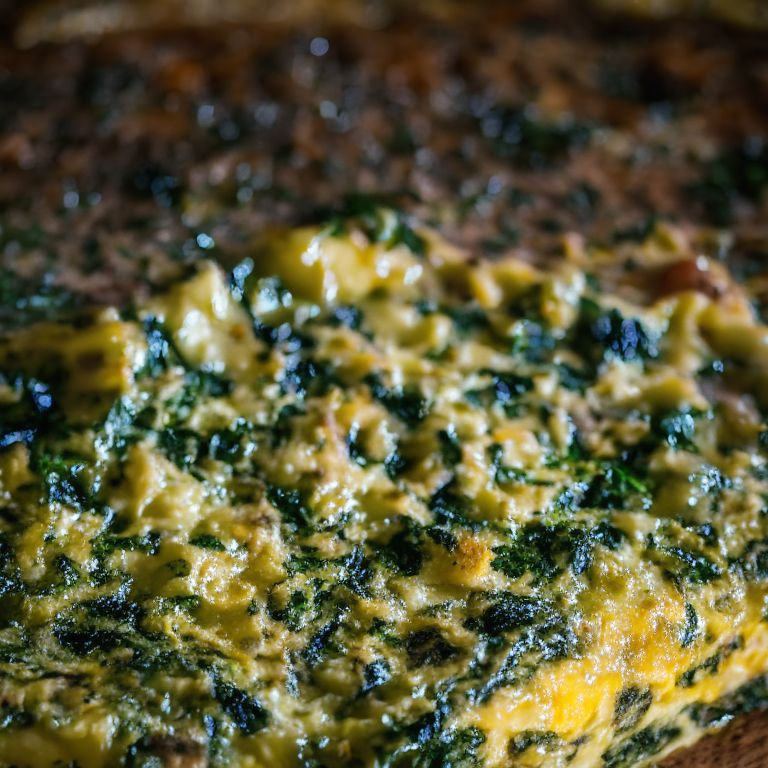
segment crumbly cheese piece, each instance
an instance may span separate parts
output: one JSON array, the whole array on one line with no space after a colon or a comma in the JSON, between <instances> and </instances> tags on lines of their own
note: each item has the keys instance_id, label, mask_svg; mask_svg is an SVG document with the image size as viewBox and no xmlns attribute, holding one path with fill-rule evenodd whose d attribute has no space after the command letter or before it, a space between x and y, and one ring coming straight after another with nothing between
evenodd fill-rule
<instances>
[{"instance_id":1,"label":"crumbly cheese piece","mask_svg":"<svg viewBox=\"0 0 768 768\"><path fill-rule=\"evenodd\" d=\"M315 768L505 768L510 766L630 768L644 764L768 699L768 536L765 410L768 405L768 329L753 314L747 297L718 264L682 254L670 237L612 253L574 254L546 273L514 260L473 264L430 232L414 232L395 212L382 210L377 218L274 234L228 276L206 263L194 277L128 313L100 312L69 323L35 325L0 339L0 766Z\"/></svg>"}]
</instances>

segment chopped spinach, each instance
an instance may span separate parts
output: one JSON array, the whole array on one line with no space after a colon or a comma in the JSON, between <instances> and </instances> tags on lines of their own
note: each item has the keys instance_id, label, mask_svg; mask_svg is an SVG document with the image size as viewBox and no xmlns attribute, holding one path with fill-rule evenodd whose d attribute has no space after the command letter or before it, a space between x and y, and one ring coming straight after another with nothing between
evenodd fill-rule
<instances>
[{"instance_id":1,"label":"chopped spinach","mask_svg":"<svg viewBox=\"0 0 768 768\"><path fill-rule=\"evenodd\" d=\"M553 611L552 606L544 599L506 592L500 595L479 617L467 620L467 628L482 632L492 637L496 637L503 633L513 631L542 622L550 618Z\"/></svg>"},{"instance_id":2,"label":"chopped spinach","mask_svg":"<svg viewBox=\"0 0 768 768\"><path fill-rule=\"evenodd\" d=\"M362 675L362 685L359 692L364 695L377 688L387 683L393 677L389 663L385 660L377 660L365 665Z\"/></svg>"},{"instance_id":3,"label":"chopped spinach","mask_svg":"<svg viewBox=\"0 0 768 768\"><path fill-rule=\"evenodd\" d=\"M408 665L413 668L420 668L426 666L441 666L453 660L459 654L459 650L445 639L441 633L436 628L428 628L409 633L404 642L404 647L408 654L407 661Z\"/></svg>"},{"instance_id":4,"label":"chopped spinach","mask_svg":"<svg viewBox=\"0 0 768 768\"><path fill-rule=\"evenodd\" d=\"M557 563L557 556L561 551L559 531L555 528L536 524L525 529L510 546L502 545L493 548L496 557L491 563L492 568L515 580L530 572L535 581L551 579L562 570Z\"/></svg>"},{"instance_id":5,"label":"chopped spinach","mask_svg":"<svg viewBox=\"0 0 768 768\"><path fill-rule=\"evenodd\" d=\"M681 640L681 648L691 647L699 635L700 631L698 614L694 606L687 601L685 606L686 616L686 620L683 628Z\"/></svg>"},{"instance_id":6,"label":"chopped spinach","mask_svg":"<svg viewBox=\"0 0 768 768\"><path fill-rule=\"evenodd\" d=\"M315 666L323 662L327 656L330 650L330 645L334 635L340 628L346 615L348 608L342 606L331 619L311 636L309 642L303 651L302 656L306 663L311 667Z\"/></svg>"},{"instance_id":7,"label":"chopped spinach","mask_svg":"<svg viewBox=\"0 0 768 768\"><path fill-rule=\"evenodd\" d=\"M161 604L165 613L169 610L174 611L176 610L188 612L195 610L200 606L201 600L199 596L195 595L180 595L167 598L162 598Z\"/></svg>"},{"instance_id":8,"label":"chopped spinach","mask_svg":"<svg viewBox=\"0 0 768 768\"><path fill-rule=\"evenodd\" d=\"M407 470L409 466L409 462L400 452L397 448L394 448L386 458L384 464L385 473L390 480L396 481L399 475L400 475Z\"/></svg>"},{"instance_id":9,"label":"chopped spinach","mask_svg":"<svg viewBox=\"0 0 768 768\"><path fill-rule=\"evenodd\" d=\"M502 463L503 455L503 447L495 442L488 449L490 467L494 481L499 485L503 486L518 483L539 486L551 486L555 483L549 480L534 478L524 471L515 469L505 465Z\"/></svg>"},{"instance_id":10,"label":"chopped spinach","mask_svg":"<svg viewBox=\"0 0 768 768\"><path fill-rule=\"evenodd\" d=\"M354 330L360 330L363 320L363 315L362 310L357 307L344 305L335 308L332 314L330 324L333 326L344 326Z\"/></svg>"},{"instance_id":11,"label":"chopped spinach","mask_svg":"<svg viewBox=\"0 0 768 768\"><path fill-rule=\"evenodd\" d=\"M253 734L265 727L269 718L269 713L256 698L239 688L229 683L217 680L214 685L214 694L223 711L231 718L234 724L242 734L249 735Z\"/></svg>"},{"instance_id":12,"label":"chopped spinach","mask_svg":"<svg viewBox=\"0 0 768 768\"><path fill-rule=\"evenodd\" d=\"M480 526L469 518L468 514L471 510L471 505L468 499L459 493L457 481L453 478L438 489L430 499L429 508L435 515L437 525L454 525L477 530Z\"/></svg>"},{"instance_id":13,"label":"chopped spinach","mask_svg":"<svg viewBox=\"0 0 768 768\"><path fill-rule=\"evenodd\" d=\"M38 594L43 595L56 595L60 594L70 587L75 585L81 580L81 569L79 565L65 554L57 554L53 561L53 568L54 574L52 579L39 588Z\"/></svg>"},{"instance_id":14,"label":"chopped spinach","mask_svg":"<svg viewBox=\"0 0 768 768\"><path fill-rule=\"evenodd\" d=\"M300 532L308 530L312 523L312 513L303 501L299 491L283 489L275 486L268 486L266 494L268 500L281 514L285 525L292 531Z\"/></svg>"},{"instance_id":15,"label":"chopped spinach","mask_svg":"<svg viewBox=\"0 0 768 768\"><path fill-rule=\"evenodd\" d=\"M530 309L530 302L524 302L522 306L512 308L512 312L523 312L523 318L514 326L510 352L515 357L522 358L526 363L539 364L551 362L553 353L557 346L558 341L542 320L534 321L528 318L535 317L540 314L539 310L534 311Z\"/></svg>"},{"instance_id":16,"label":"chopped spinach","mask_svg":"<svg viewBox=\"0 0 768 768\"><path fill-rule=\"evenodd\" d=\"M604 462L600 465L598 473L589 481L587 489L579 503L580 508L589 508L609 510L616 510L627 509L629 503L633 496L640 494L646 499L648 494L647 481L644 476L646 472L640 472L626 463L618 462Z\"/></svg>"},{"instance_id":17,"label":"chopped spinach","mask_svg":"<svg viewBox=\"0 0 768 768\"><path fill-rule=\"evenodd\" d=\"M382 619L374 617L370 628L367 632L380 640L390 647L397 648L402 645L402 641L398 635L393 632L393 626Z\"/></svg>"},{"instance_id":18,"label":"chopped spinach","mask_svg":"<svg viewBox=\"0 0 768 768\"><path fill-rule=\"evenodd\" d=\"M482 768L482 756L480 750L486 739L485 734L475 726L461 730L455 730L429 740L415 759L414 768Z\"/></svg>"},{"instance_id":19,"label":"chopped spinach","mask_svg":"<svg viewBox=\"0 0 768 768\"><path fill-rule=\"evenodd\" d=\"M157 555L160 550L161 535L155 532L151 532L142 536L118 537L110 535L103 535L92 540L93 553L98 559L102 560L116 551L138 551L150 555Z\"/></svg>"},{"instance_id":20,"label":"chopped spinach","mask_svg":"<svg viewBox=\"0 0 768 768\"><path fill-rule=\"evenodd\" d=\"M492 549L497 556L491 563L492 568L501 572L510 578L517 579L531 573L534 583L552 580L562 572L567 564L576 576L586 571L592 562L594 548L599 544L611 549L617 549L625 537L619 530L604 522L592 528L566 523L551 525L532 523L521 530L510 545L500 545Z\"/></svg>"},{"instance_id":21,"label":"chopped spinach","mask_svg":"<svg viewBox=\"0 0 768 768\"><path fill-rule=\"evenodd\" d=\"M125 624L136 627L145 616L145 611L138 603L129 601L126 597L124 589L113 594L87 601L81 604L90 617L111 619L121 624Z\"/></svg>"},{"instance_id":22,"label":"chopped spinach","mask_svg":"<svg viewBox=\"0 0 768 768\"><path fill-rule=\"evenodd\" d=\"M483 369L479 373L492 376L492 379L494 400L503 405L533 390L534 386L533 380L529 377L507 372L500 372L487 369Z\"/></svg>"},{"instance_id":23,"label":"chopped spinach","mask_svg":"<svg viewBox=\"0 0 768 768\"><path fill-rule=\"evenodd\" d=\"M632 729L639 723L650 708L653 701L652 693L647 689L643 689L636 686L631 686L622 690L617 696L614 710L613 723L617 732L627 731Z\"/></svg>"},{"instance_id":24,"label":"chopped spinach","mask_svg":"<svg viewBox=\"0 0 768 768\"><path fill-rule=\"evenodd\" d=\"M744 551L740 557L734 560L734 566L738 567L745 575L749 580L759 582L768 580L768 538L763 540L751 541L746 545Z\"/></svg>"},{"instance_id":25,"label":"chopped spinach","mask_svg":"<svg viewBox=\"0 0 768 768\"><path fill-rule=\"evenodd\" d=\"M83 473L89 464L80 457L63 453L48 452L35 446L32 458L32 465L42 478L45 497L48 503L58 503L73 507L80 512L94 507L94 497L98 488L88 484Z\"/></svg>"},{"instance_id":26,"label":"chopped spinach","mask_svg":"<svg viewBox=\"0 0 768 768\"><path fill-rule=\"evenodd\" d=\"M404 244L415 256L425 256L428 242L413 230L406 215L397 209L392 198L384 195L357 193L346 195L341 205L334 208L319 208L314 219L328 223L331 236L342 236L350 225L358 226L371 241L384 243L386 247L391 249Z\"/></svg>"},{"instance_id":27,"label":"chopped spinach","mask_svg":"<svg viewBox=\"0 0 768 768\"><path fill-rule=\"evenodd\" d=\"M655 434L662 438L673 448L677 450L682 449L697 452L697 448L694 441L696 430L696 419L706 415L696 409L692 409L685 411L672 411L652 420L652 428Z\"/></svg>"},{"instance_id":28,"label":"chopped spinach","mask_svg":"<svg viewBox=\"0 0 768 768\"><path fill-rule=\"evenodd\" d=\"M303 358L297 354L292 354L286 360L283 378L281 382L282 391L286 394L291 394L301 398L317 397L328 393L336 383L336 379L333 369L328 363L308 358Z\"/></svg>"},{"instance_id":29,"label":"chopped spinach","mask_svg":"<svg viewBox=\"0 0 768 768\"><path fill-rule=\"evenodd\" d=\"M716 675L723 659L723 649L719 649L717 652L699 664L689 669L681 675L676 681L676 685L683 688L688 688L697 684L705 674Z\"/></svg>"},{"instance_id":30,"label":"chopped spinach","mask_svg":"<svg viewBox=\"0 0 768 768\"><path fill-rule=\"evenodd\" d=\"M364 379L370 389L372 397L383 405L394 415L410 428L414 428L425 419L429 412L429 402L419 388L415 385L398 386L391 389L386 388L377 375L371 374Z\"/></svg>"},{"instance_id":31,"label":"chopped spinach","mask_svg":"<svg viewBox=\"0 0 768 768\"><path fill-rule=\"evenodd\" d=\"M603 754L604 768L632 768L640 761L653 756L657 754L682 735L682 731L677 726L668 726L652 725L643 729Z\"/></svg>"},{"instance_id":32,"label":"chopped spinach","mask_svg":"<svg viewBox=\"0 0 768 768\"><path fill-rule=\"evenodd\" d=\"M334 564L334 560L320 557L310 554L307 555L297 556L292 555L284 564L287 573L289 577L297 574L305 574L314 571L323 570L330 567Z\"/></svg>"},{"instance_id":33,"label":"chopped spinach","mask_svg":"<svg viewBox=\"0 0 768 768\"><path fill-rule=\"evenodd\" d=\"M580 352L584 358L596 365L611 356L628 361L654 358L658 356L657 339L649 333L638 319L625 317L616 309L603 310L593 299L583 298L581 304L580 315L572 330L571 342L574 349Z\"/></svg>"},{"instance_id":34,"label":"chopped spinach","mask_svg":"<svg viewBox=\"0 0 768 768\"><path fill-rule=\"evenodd\" d=\"M677 544L668 544L650 534L646 543L646 554L665 569L674 578L682 579L692 584L700 585L709 583L723 575L723 568L709 556L699 550Z\"/></svg>"},{"instance_id":35,"label":"chopped spinach","mask_svg":"<svg viewBox=\"0 0 768 768\"><path fill-rule=\"evenodd\" d=\"M488 316L485 311L479 306L467 304L445 307L443 310L452 320L457 333L460 337L464 337L487 330L489 326Z\"/></svg>"},{"instance_id":36,"label":"chopped spinach","mask_svg":"<svg viewBox=\"0 0 768 768\"><path fill-rule=\"evenodd\" d=\"M311 599L307 592L302 590L294 590L289 597L285 604L281 607L276 606L272 601L268 601L268 610L269 614L273 620L285 623L291 632L299 632L304 626L306 622L308 612L311 606Z\"/></svg>"},{"instance_id":37,"label":"chopped spinach","mask_svg":"<svg viewBox=\"0 0 768 768\"><path fill-rule=\"evenodd\" d=\"M126 634L113 630L103 629L87 630L57 630L53 633L61 646L80 656L86 656L98 651L109 653L117 648L130 647L130 643Z\"/></svg>"},{"instance_id":38,"label":"chopped spinach","mask_svg":"<svg viewBox=\"0 0 768 768\"><path fill-rule=\"evenodd\" d=\"M554 731L545 731L527 730L514 735L509 741L508 749L510 756L520 755L533 747L537 747L548 749L558 745L562 742L560 738Z\"/></svg>"},{"instance_id":39,"label":"chopped spinach","mask_svg":"<svg viewBox=\"0 0 768 768\"><path fill-rule=\"evenodd\" d=\"M387 544L378 546L378 556L383 566L402 576L416 576L420 572L424 558L422 541L418 531L411 526L394 535Z\"/></svg>"},{"instance_id":40,"label":"chopped spinach","mask_svg":"<svg viewBox=\"0 0 768 768\"><path fill-rule=\"evenodd\" d=\"M698 703L690 706L689 711L692 720L701 727L707 728L726 724L739 715L748 713L768 706L768 678L760 677L743 685L734 692L725 696L711 704Z\"/></svg>"},{"instance_id":41,"label":"chopped spinach","mask_svg":"<svg viewBox=\"0 0 768 768\"><path fill-rule=\"evenodd\" d=\"M340 575L339 584L345 586L354 594L359 597L370 597L369 585L374 575L373 562L365 555L362 546L356 546L348 553L337 560L342 569Z\"/></svg>"},{"instance_id":42,"label":"chopped spinach","mask_svg":"<svg viewBox=\"0 0 768 768\"><path fill-rule=\"evenodd\" d=\"M305 414L304 407L294 403L289 403L281 408L275 419L271 429L271 441L273 449L285 443L290 437L293 431L293 420Z\"/></svg>"},{"instance_id":43,"label":"chopped spinach","mask_svg":"<svg viewBox=\"0 0 768 768\"><path fill-rule=\"evenodd\" d=\"M168 458L172 462L181 469L187 469L196 463L200 450L200 439L198 433L191 429L177 428L168 428L158 434L158 447Z\"/></svg>"},{"instance_id":44,"label":"chopped spinach","mask_svg":"<svg viewBox=\"0 0 768 768\"><path fill-rule=\"evenodd\" d=\"M226 547L217 537L210 534L200 534L188 540L191 545L205 550L222 552L226 551Z\"/></svg>"},{"instance_id":45,"label":"chopped spinach","mask_svg":"<svg viewBox=\"0 0 768 768\"><path fill-rule=\"evenodd\" d=\"M437 434L440 446L441 453L446 466L453 468L462 461L462 446L453 424L449 424L447 428L438 432Z\"/></svg>"},{"instance_id":46,"label":"chopped spinach","mask_svg":"<svg viewBox=\"0 0 768 768\"><path fill-rule=\"evenodd\" d=\"M361 466L365 466L370 462L364 451L360 443L359 437L360 433L360 425L355 421L351 426L350 431L347 437L347 449L351 460Z\"/></svg>"}]
</instances>

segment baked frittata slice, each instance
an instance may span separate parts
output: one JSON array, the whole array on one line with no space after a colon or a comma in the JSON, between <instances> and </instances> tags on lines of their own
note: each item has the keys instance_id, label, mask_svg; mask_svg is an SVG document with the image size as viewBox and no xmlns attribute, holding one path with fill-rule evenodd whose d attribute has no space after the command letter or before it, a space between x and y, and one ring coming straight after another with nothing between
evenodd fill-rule
<instances>
[{"instance_id":1,"label":"baked frittata slice","mask_svg":"<svg viewBox=\"0 0 768 768\"><path fill-rule=\"evenodd\" d=\"M228 276L210 262L165 294L127 312L103 309L19 329L0 337L0 765L8 767L495 768L518 766L630 768L646 763L768 699L768 465L764 412L768 404L768 327L757 318L747 290L697 241L661 222L643 242L586 249L578 238L565 238L566 256L545 269L513 260L471 261L397 211L379 208L332 220L327 226L273 232Z\"/></svg>"}]
</instances>

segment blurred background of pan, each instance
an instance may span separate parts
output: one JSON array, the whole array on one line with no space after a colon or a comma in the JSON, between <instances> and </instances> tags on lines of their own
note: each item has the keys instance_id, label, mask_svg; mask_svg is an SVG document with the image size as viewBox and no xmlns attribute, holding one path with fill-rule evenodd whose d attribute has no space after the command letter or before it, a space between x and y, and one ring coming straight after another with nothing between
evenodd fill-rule
<instances>
[{"instance_id":1,"label":"blurred background of pan","mask_svg":"<svg viewBox=\"0 0 768 768\"><path fill-rule=\"evenodd\" d=\"M386 26L402 6L442 18L481 15L490 3L467 0L322 0L51 0L36 3L22 0L3 0L0 4L0 17L5 25L14 29L14 41L23 48L45 41L56 42L114 32L150 28L166 28L180 26L203 26L223 22L260 22L309 23L313 21L346 22L374 29ZM768 30L768 2L764 0L574 0L583 2L602 12L619 15L631 15L661 19L676 17L709 17L747 28ZM545 6L550 0L540 0Z\"/></svg>"}]
</instances>

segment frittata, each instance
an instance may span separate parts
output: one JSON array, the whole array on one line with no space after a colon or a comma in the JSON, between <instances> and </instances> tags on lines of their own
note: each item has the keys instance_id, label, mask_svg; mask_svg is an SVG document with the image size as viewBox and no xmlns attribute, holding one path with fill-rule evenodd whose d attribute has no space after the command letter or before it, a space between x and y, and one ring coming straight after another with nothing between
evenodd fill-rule
<instances>
[{"instance_id":1,"label":"frittata","mask_svg":"<svg viewBox=\"0 0 768 768\"><path fill-rule=\"evenodd\" d=\"M277 229L252 239L245 259L228 274L208 261L166 292L127 309L96 309L11 330L0 338L0 766L247 768L635 768L768 701L768 435L762 414L768 406L768 327L758 318L748 290L679 228L659 221L643 240L601 247L566 237L565 256L543 269L509 256L491 262L465 255L412 217L358 195L320 226Z\"/></svg>"}]
</instances>

